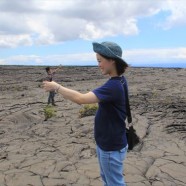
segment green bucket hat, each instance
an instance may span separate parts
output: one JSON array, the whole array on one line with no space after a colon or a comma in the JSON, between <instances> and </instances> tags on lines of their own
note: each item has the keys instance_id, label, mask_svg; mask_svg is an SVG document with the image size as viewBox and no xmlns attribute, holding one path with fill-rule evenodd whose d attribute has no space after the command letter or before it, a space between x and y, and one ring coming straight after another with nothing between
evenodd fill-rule
<instances>
[{"instance_id":1,"label":"green bucket hat","mask_svg":"<svg viewBox=\"0 0 186 186\"><path fill-rule=\"evenodd\" d=\"M91 44L93 44L93 48L94 52L110 58L117 59L125 65L129 65L127 63L123 58L122 60L122 51L121 47L117 44L113 42L104 42L100 43L94 42Z\"/></svg>"}]
</instances>

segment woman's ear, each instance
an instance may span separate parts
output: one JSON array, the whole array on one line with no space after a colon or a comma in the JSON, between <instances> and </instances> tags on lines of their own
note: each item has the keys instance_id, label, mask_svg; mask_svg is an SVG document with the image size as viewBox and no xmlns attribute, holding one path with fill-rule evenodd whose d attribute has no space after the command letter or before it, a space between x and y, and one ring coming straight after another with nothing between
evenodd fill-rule
<instances>
[{"instance_id":1,"label":"woman's ear","mask_svg":"<svg viewBox=\"0 0 186 186\"><path fill-rule=\"evenodd\" d=\"M113 65L114 64L116 63L114 59L110 59L110 61Z\"/></svg>"}]
</instances>

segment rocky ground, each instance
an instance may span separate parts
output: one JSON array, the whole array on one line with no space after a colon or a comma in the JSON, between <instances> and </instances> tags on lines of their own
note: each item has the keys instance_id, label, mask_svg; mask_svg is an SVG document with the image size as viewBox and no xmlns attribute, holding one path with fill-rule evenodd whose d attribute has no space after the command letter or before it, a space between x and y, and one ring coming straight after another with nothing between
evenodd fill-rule
<instances>
[{"instance_id":1,"label":"rocky ground","mask_svg":"<svg viewBox=\"0 0 186 186\"><path fill-rule=\"evenodd\" d=\"M102 186L99 174L99 169L95 149L95 143L93 137L93 126L94 116L79 118L79 110L83 107L65 100L59 95L56 96L56 116L45 121L44 112L43 111L46 105L48 94L41 89L41 81L46 77L45 72L43 67L29 67L1 66L0 69L0 141L0 186L90 186ZM128 80L134 126L141 139L141 143L132 151L129 152L124 163L125 167L124 174L128 186L186 186L186 74L186 69L131 68L127 71L126 76ZM93 67L66 67L62 72L58 72L55 77L56 81L60 82L65 86L83 92L89 91L104 83L107 78L102 76L97 68Z\"/></svg>"}]
</instances>

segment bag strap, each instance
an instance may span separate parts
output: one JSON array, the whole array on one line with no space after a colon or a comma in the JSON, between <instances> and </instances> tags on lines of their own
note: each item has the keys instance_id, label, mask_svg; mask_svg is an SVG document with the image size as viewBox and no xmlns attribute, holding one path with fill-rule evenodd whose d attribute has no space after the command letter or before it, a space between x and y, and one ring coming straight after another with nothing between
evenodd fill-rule
<instances>
[{"instance_id":1,"label":"bag strap","mask_svg":"<svg viewBox=\"0 0 186 186\"><path fill-rule=\"evenodd\" d=\"M125 93L126 105L127 119L128 123L132 123L132 119L130 106L128 94L128 88L127 90L126 80L124 76L121 77L123 78L119 81L122 83L123 87ZM124 78L125 81L123 81Z\"/></svg>"}]
</instances>

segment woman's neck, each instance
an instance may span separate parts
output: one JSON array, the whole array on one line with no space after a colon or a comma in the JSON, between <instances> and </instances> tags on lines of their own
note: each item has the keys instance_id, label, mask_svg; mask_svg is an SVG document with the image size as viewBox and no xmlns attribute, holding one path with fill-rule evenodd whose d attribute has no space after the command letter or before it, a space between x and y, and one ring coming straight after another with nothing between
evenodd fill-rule
<instances>
[{"instance_id":1,"label":"woman's neck","mask_svg":"<svg viewBox=\"0 0 186 186\"><path fill-rule=\"evenodd\" d=\"M109 73L109 75L112 79L112 77L116 77L119 76L116 71L117 70L113 70L113 71Z\"/></svg>"}]
</instances>

